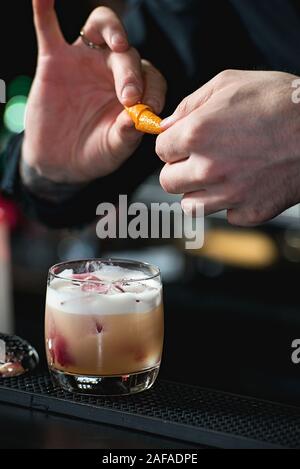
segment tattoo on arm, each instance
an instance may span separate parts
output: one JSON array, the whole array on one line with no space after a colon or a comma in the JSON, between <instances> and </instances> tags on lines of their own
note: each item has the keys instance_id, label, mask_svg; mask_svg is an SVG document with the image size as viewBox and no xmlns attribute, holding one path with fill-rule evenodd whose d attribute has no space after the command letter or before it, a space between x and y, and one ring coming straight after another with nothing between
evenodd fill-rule
<instances>
[{"instance_id":1,"label":"tattoo on arm","mask_svg":"<svg viewBox=\"0 0 300 469\"><path fill-rule=\"evenodd\" d=\"M21 158L20 167L20 172L21 180L26 189L34 195L41 199L43 199L53 203L58 203L66 201L72 198L73 196L87 185L86 183L81 184L77 184L57 183L50 180L39 175L37 171L29 165Z\"/></svg>"}]
</instances>

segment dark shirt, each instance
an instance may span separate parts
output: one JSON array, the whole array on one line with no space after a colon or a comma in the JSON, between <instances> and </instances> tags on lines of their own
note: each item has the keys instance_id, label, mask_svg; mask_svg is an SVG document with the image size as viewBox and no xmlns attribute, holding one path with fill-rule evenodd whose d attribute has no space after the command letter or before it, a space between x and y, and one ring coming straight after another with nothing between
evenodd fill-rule
<instances>
[{"instance_id":1,"label":"dark shirt","mask_svg":"<svg viewBox=\"0 0 300 469\"><path fill-rule=\"evenodd\" d=\"M129 0L130 9L125 21L131 42L140 50L142 56L154 63L167 78L169 86L165 115L171 113L182 99L224 69L270 69L288 71L300 75L300 1L294 0ZM97 204L104 201L115 201L119 194L130 194L149 175L160 167L160 162L154 151L154 138L146 136L140 148L120 169L110 176L96 180L69 200L60 204L55 204L41 200L33 196L23 187L19 179L18 166L22 136L18 136L11 143L7 152L6 168L2 180L2 188L5 193L13 196L21 202L26 212L32 215L47 225L55 227L78 226L92 221L95 217Z\"/></svg>"}]
</instances>

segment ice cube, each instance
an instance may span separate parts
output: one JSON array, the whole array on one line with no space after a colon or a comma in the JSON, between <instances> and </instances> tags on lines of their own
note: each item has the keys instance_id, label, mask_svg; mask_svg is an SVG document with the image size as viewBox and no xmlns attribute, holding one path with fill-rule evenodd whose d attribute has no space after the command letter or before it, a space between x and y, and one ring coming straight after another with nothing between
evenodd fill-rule
<instances>
[{"instance_id":1,"label":"ice cube","mask_svg":"<svg viewBox=\"0 0 300 469\"><path fill-rule=\"evenodd\" d=\"M82 273L80 274L73 274L72 277L73 280L86 281L90 280L91 281L97 281L101 280L99 277L90 273Z\"/></svg>"},{"instance_id":2,"label":"ice cube","mask_svg":"<svg viewBox=\"0 0 300 469\"><path fill-rule=\"evenodd\" d=\"M144 284L139 282L129 282L123 284L123 288L126 293L135 293L137 294L142 293L149 288Z\"/></svg>"},{"instance_id":3,"label":"ice cube","mask_svg":"<svg viewBox=\"0 0 300 469\"><path fill-rule=\"evenodd\" d=\"M62 278L66 278L67 279L72 278L73 273L73 269L65 269L65 270L61 272L58 276Z\"/></svg>"},{"instance_id":4,"label":"ice cube","mask_svg":"<svg viewBox=\"0 0 300 469\"><path fill-rule=\"evenodd\" d=\"M93 292L101 294L106 294L108 293L110 289L110 285L101 283L100 282L96 283L90 282L86 282L81 288L83 292Z\"/></svg>"},{"instance_id":5,"label":"ice cube","mask_svg":"<svg viewBox=\"0 0 300 469\"><path fill-rule=\"evenodd\" d=\"M102 263L98 261L88 261L86 264L86 272L91 273L93 273L100 270L101 268Z\"/></svg>"}]
</instances>

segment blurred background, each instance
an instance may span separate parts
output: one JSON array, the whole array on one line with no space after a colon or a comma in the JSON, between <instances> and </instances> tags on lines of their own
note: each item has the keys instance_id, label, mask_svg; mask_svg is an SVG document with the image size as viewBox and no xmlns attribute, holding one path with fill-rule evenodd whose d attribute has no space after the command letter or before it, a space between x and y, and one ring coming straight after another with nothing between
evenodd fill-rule
<instances>
[{"instance_id":1,"label":"blurred background","mask_svg":"<svg viewBox=\"0 0 300 469\"><path fill-rule=\"evenodd\" d=\"M53 231L25 218L12 203L2 200L0 194L0 332L14 332L30 341L39 351L44 366L43 321L47 273L49 266L68 259L112 256L137 259L157 264L162 270L165 289L166 321L166 342L161 376L165 378L288 403L300 404L300 368L291 363L292 341L300 336L300 306L299 289L300 267L300 228L299 207L295 207L270 223L255 229L230 228L223 213L206 220L205 244L203 250L187 252L181 242L164 240L148 241L99 241L96 236L95 224L80 231ZM11 136L22 131L27 98L34 74L36 58L36 45L30 0L12 0L4 6L6 27L0 29L0 44L1 50L0 77L7 83L7 105L0 105L0 155L4 150ZM74 40L93 6L97 2L62 0L57 2L57 8L65 35L69 41ZM159 186L157 174L153 176L137 189L133 198L146 203L177 200L166 196Z\"/></svg>"}]
</instances>

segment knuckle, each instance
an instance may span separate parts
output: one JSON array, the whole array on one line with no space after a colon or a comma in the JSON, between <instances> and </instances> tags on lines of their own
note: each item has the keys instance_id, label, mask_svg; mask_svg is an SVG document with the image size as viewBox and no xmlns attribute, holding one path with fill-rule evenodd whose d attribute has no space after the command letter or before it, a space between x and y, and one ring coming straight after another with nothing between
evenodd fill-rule
<instances>
[{"instance_id":1,"label":"knuckle","mask_svg":"<svg viewBox=\"0 0 300 469\"><path fill-rule=\"evenodd\" d=\"M156 143L156 150L155 148L156 153L161 160L164 161L165 161L165 157L164 146L160 137L158 137Z\"/></svg>"},{"instance_id":2,"label":"knuckle","mask_svg":"<svg viewBox=\"0 0 300 469\"><path fill-rule=\"evenodd\" d=\"M216 122L214 118L202 118L198 120L193 119L195 120L183 130L183 140L185 148L183 148L187 151L203 150L210 145L210 143L214 141L214 136L216 127Z\"/></svg>"},{"instance_id":3,"label":"knuckle","mask_svg":"<svg viewBox=\"0 0 300 469\"><path fill-rule=\"evenodd\" d=\"M160 174L160 182L161 186L165 192L172 194L176 194L181 193L180 186L180 176L172 171L170 171L170 167L167 163L162 170Z\"/></svg>"},{"instance_id":4,"label":"knuckle","mask_svg":"<svg viewBox=\"0 0 300 469\"><path fill-rule=\"evenodd\" d=\"M169 177L168 176L166 169L166 167L161 171L160 176L160 184L164 191L169 193L172 192L173 186L173 185Z\"/></svg>"},{"instance_id":5,"label":"knuckle","mask_svg":"<svg viewBox=\"0 0 300 469\"><path fill-rule=\"evenodd\" d=\"M173 145L169 140L170 139L163 138L165 139L161 138L164 136L160 136L157 140L156 145L156 152L160 159L165 163L171 163L174 159L174 155L176 154L175 149Z\"/></svg>"},{"instance_id":6,"label":"knuckle","mask_svg":"<svg viewBox=\"0 0 300 469\"><path fill-rule=\"evenodd\" d=\"M213 160L207 160L202 162L195 165L194 172L197 181L201 183L205 183L214 184L220 183L225 179L224 171L223 167L217 162Z\"/></svg>"},{"instance_id":7,"label":"knuckle","mask_svg":"<svg viewBox=\"0 0 300 469\"><path fill-rule=\"evenodd\" d=\"M100 6L96 8L95 8L91 14L91 17L98 19L100 18L107 17L111 17L115 18L115 15L113 11L109 8L105 6Z\"/></svg>"},{"instance_id":8,"label":"knuckle","mask_svg":"<svg viewBox=\"0 0 300 469\"><path fill-rule=\"evenodd\" d=\"M182 134L183 136L183 140L181 145L184 152L191 153L194 151L197 143L197 134L198 134L197 130L192 127L193 126L189 126L185 128L184 127Z\"/></svg>"},{"instance_id":9,"label":"knuckle","mask_svg":"<svg viewBox=\"0 0 300 469\"><path fill-rule=\"evenodd\" d=\"M194 177L196 181L196 182L201 183L208 182L208 181L211 177L211 165L206 163L200 163L200 162L194 166Z\"/></svg>"},{"instance_id":10,"label":"knuckle","mask_svg":"<svg viewBox=\"0 0 300 469\"><path fill-rule=\"evenodd\" d=\"M226 84L233 81L235 79L238 72L238 71L231 69L227 69L221 72L216 76L216 80L221 84Z\"/></svg>"},{"instance_id":11,"label":"knuckle","mask_svg":"<svg viewBox=\"0 0 300 469\"><path fill-rule=\"evenodd\" d=\"M214 139L214 135L216 131L216 128L218 131L218 127L216 119L213 117L207 117L202 119L198 122L197 127L197 131L194 133L197 135L197 139L198 143L204 144L210 142Z\"/></svg>"},{"instance_id":12,"label":"knuckle","mask_svg":"<svg viewBox=\"0 0 300 469\"><path fill-rule=\"evenodd\" d=\"M123 86L125 86L129 84L135 84L138 80L138 78L136 72L135 74L133 69L131 69L127 68L123 70L122 78L122 82Z\"/></svg>"},{"instance_id":13,"label":"knuckle","mask_svg":"<svg viewBox=\"0 0 300 469\"><path fill-rule=\"evenodd\" d=\"M176 113L181 114L187 114L189 111L189 100L190 99L186 98L178 105L176 112Z\"/></svg>"},{"instance_id":14,"label":"knuckle","mask_svg":"<svg viewBox=\"0 0 300 469\"><path fill-rule=\"evenodd\" d=\"M228 87L228 92L226 97L224 101L224 106L228 108L232 107L237 105L245 100L245 94L246 90L244 86L240 86L237 84L231 85L233 86Z\"/></svg>"}]
</instances>

